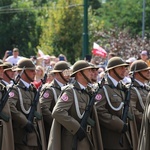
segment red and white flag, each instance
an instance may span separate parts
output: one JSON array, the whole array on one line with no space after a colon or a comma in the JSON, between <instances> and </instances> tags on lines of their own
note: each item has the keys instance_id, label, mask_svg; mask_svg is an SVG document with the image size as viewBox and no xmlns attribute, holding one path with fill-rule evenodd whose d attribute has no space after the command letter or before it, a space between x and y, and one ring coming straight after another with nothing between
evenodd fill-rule
<instances>
[{"instance_id":1,"label":"red and white flag","mask_svg":"<svg viewBox=\"0 0 150 150\"><path fill-rule=\"evenodd\" d=\"M96 43L94 41L93 45L92 54L95 55L100 56L104 58L107 56L107 52L101 47Z\"/></svg>"}]
</instances>

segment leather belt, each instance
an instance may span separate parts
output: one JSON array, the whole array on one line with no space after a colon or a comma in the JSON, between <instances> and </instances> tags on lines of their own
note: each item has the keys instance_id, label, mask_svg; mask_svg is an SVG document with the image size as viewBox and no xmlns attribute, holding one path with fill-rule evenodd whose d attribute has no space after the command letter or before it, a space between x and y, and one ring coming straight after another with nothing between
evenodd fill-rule
<instances>
[{"instance_id":1,"label":"leather belt","mask_svg":"<svg viewBox=\"0 0 150 150\"><path fill-rule=\"evenodd\" d=\"M86 132L89 133L91 132L92 128L90 125L87 125Z\"/></svg>"}]
</instances>

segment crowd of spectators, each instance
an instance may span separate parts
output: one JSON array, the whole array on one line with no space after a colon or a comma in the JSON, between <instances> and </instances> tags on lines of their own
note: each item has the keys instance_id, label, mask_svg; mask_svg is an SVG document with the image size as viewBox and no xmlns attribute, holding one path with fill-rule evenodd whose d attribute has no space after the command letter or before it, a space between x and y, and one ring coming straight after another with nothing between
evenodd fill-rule
<instances>
[{"instance_id":1,"label":"crowd of spectators","mask_svg":"<svg viewBox=\"0 0 150 150\"><path fill-rule=\"evenodd\" d=\"M95 56L93 55L89 61L94 64L99 66L99 80L103 77L105 69L106 69L107 63L110 58L116 56L121 56L126 62L130 64L134 62L135 60L140 59L141 59L147 62L148 66L150 66L149 53L150 51L149 42L150 41L145 38L144 40L138 36L135 37L137 38L133 38L126 33L124 32L119 32L119 34L114 34L116 33L112 30L109 34L112 36L108 37L108 33L106 32L99 32L98 34L102 36L101 41L99 41L104 48L107 52L107 57L103 58L99 56ZM48 67L51 71L52 70L57 61L67 61L67 59L65 55L61 54L57 57L53 55L49 55L45 54L37 53L37 55L30 58L37 67L36 69L35 84L36 87L40 86L41 79L44 75L44 74ZM19 55L19 48L15 48L11 51L13 52L6 50L6 51L3 58L3 62L9 62L13 65L15 66L19 60L24 57ZM53 80L53 76L50 72L48 75L48 82L52 82L50 81ZM105 40L107 40L107 44L105 44Z\"/></svg>"}]
</instances>

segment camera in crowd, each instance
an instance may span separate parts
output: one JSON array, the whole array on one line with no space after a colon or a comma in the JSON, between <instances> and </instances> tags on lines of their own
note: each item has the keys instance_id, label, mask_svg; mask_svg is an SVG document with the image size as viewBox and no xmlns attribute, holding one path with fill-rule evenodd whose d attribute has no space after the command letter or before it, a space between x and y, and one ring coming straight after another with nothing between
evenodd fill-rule
<instances>
[{"instance_id":1,"label":"camera in crowd","mask_svg":"<svg viewBox=\"0 0 150 150\"><path fill-rule=\"evenodd\" d=\"M12 50L9 50L7 53L8 56L11 56L12 54Z\"/></svg>"}]
</instances>

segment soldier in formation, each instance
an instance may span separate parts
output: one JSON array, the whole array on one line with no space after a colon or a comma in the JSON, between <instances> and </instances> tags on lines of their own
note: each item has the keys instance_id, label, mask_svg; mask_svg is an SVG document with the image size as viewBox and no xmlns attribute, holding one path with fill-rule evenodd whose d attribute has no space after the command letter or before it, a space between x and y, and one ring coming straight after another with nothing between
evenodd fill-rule
<instances>
[{"instance_id":1,"label":"soldier in formation","mask_svg":"<svg viewBox=\"0 0 150 150\"><path fill-rule=\"evenodd\" d=\"M116 150L129 150L133 149L136 150L135 145L133 145L133 143L134 137L130 131L129 125L129 121L127 118L127 121L122 119L125 105L125 94L127 90L126 86L121 82L125 75L126 70L128 66L120 57L114 57L110 59L109 60L107 66L107 75L105 83L103 87L100 91L99 93L99 97L100 97L98 102L96 102L96 105L98 116L101 129L102 139L104 149L109 150L115 149Z\"/></svg>"},{"instance_id":2,"label":"soldier in formation","mask_svg":"<svg viewBox=\"0 0 150 150\"><path fill-rule=\"evenodd\" d=\"M16 70L20 74L21 78L17 85L13 87L13 88L9 94L9 102L12 119L13 130L14 138L15 150L46 150L46 143L44 131L44 127L42 117L42 115L39 103L37 105L35 103L36 99L35 99L37 92L36 88L30 83L33 82L35 74L35 66L31 60L26 58L19 60ZM32 108L36 105L36 107L34 113L30 115Z\"/></svg>"},{"instance_id":3,"label":"soldier in formation","mask_svg":"<svg viewBox=\"0 0 150 150\"><path fill-rule=\"evenodd\" d=\"M99 138L93 138L92 135L93 128L95 128L95 124L93 124L89 122L85 129L80 125L81 121L84 116L85 110L89 104L91 92L88 87L88 91L87 92L86 88L88 85L88 83L91 83L91 74L92 74L91 70L92 66L87 62L83 60L78 60L73 66L73 72L70 77L75 77L75 81L74 83L69 85L62 91L54 108L52 113L52 117L54 118L51 130L50 135L48 146L48 150L73 150L71 149L78 150L84 150L82 149L91 150L100 150L99 142L95 141Z\"/></svg>"},{"instance_id":4,"label":"soldier in formation","mask_svg":"<svg viewBox=\"0 0 150 150\"><path fill-rule=\"evenodd\" d=\"M53 82L43 85L42 91L38 91L32 84L35 76L35 66L30 59L24 58L19 61L15 69L18 73L19 80L17 85L13 85L11 90L5 88L12 78L13 79L14 70L12 70L12 65L6 62L4 63L0 63L1 75L1 82L4 84L0 84L0 99L4 100L5 95L9 91L9 96L8 100L0 112L0 121L2 126L0 126L0 143L1 149L10 150L59 150L80 150L84 149L89 150L113 150L111 149L120 150L149 150L149 108L150 100L149 87L146 83L150 78L150 69L144 61L140 60L135 61L130 67L130 71L133 75L131 84L125 86L122 81L125 75L126 70L129 65L124 62L120 57L114 57L109 59L106 71L105 84L99 87L97 83L98 67L83 60L76 61L73 66L71 76L73 78L73 82L69 83L70 79L70 67L68 63L64 61L57 62L51 72L54 76ZM126 105L126 98L130 91L130 105L127 118L125 121L123 118ZM29 117L36 98L38 98L37 104L35 108L35 112L32 121ZM85 115L88 111L89 117L84 128L82 125ZM95 104L89 109L87 109L93 97L95 100ZM138 135L140 132L139 143L138 142ZM0 105L0 111L2 106Z\"/></svg>"},{"instance_id":5,"label":"soldier in formation","mask_svg":"<svg viewBox=\"0 0 150 150\"><path fill-rule=\"evenodd\" d=\"M53 108L54 107L56 103L62 87L67 84L70 78L70 75L65 73L66 72L70 70L69 64L68 63L64 61L61 61L56 63L52 71L50 72L54 74L54 78L52 82L50 84L46 84L43 88L41 92L41 95L40 100L41 106L44 122L46 134L47 142L48 142L49 135L52 122L52 115L51 115Z\"/></svg>"},{"instance_id":6,"label":"soldier in formation","mask_svg":"<svg viewBox=\"0 0 150 150\"><path fill-rule=\"evenodd\" d=\"M6 84L0 83L0 149L3 150L14 150L14 142L13 133L11 117L10 109L9 104L7 100L8 100L8 97L9 91L7 91L7 89ZM4 67L6 67L6 63L5 65L2 61L0 64L1 71L0 75L1 73L1 79L3 79L3 75ZM2 80L1 81L2 83Z\"/></svg>"},{"instance_id":7,"label":"soldier in formation","mask_svg":"<svg viewBox=\"0 0 150 150\"><path fill-rule=\"evenodd\" d=\"M147 63L142 60L137 60L131 64L130 71L132 73L134 73L134 79L133 84L131 90L131 94L130 105L134 114L136 121L137 134L141 133L140 132L141 125L144 109L145 111L145 105L147 96L150 90L150 88L147 83L149 81L150 77L150 67L148 67Z\"/></svg>"}]
</instances>

